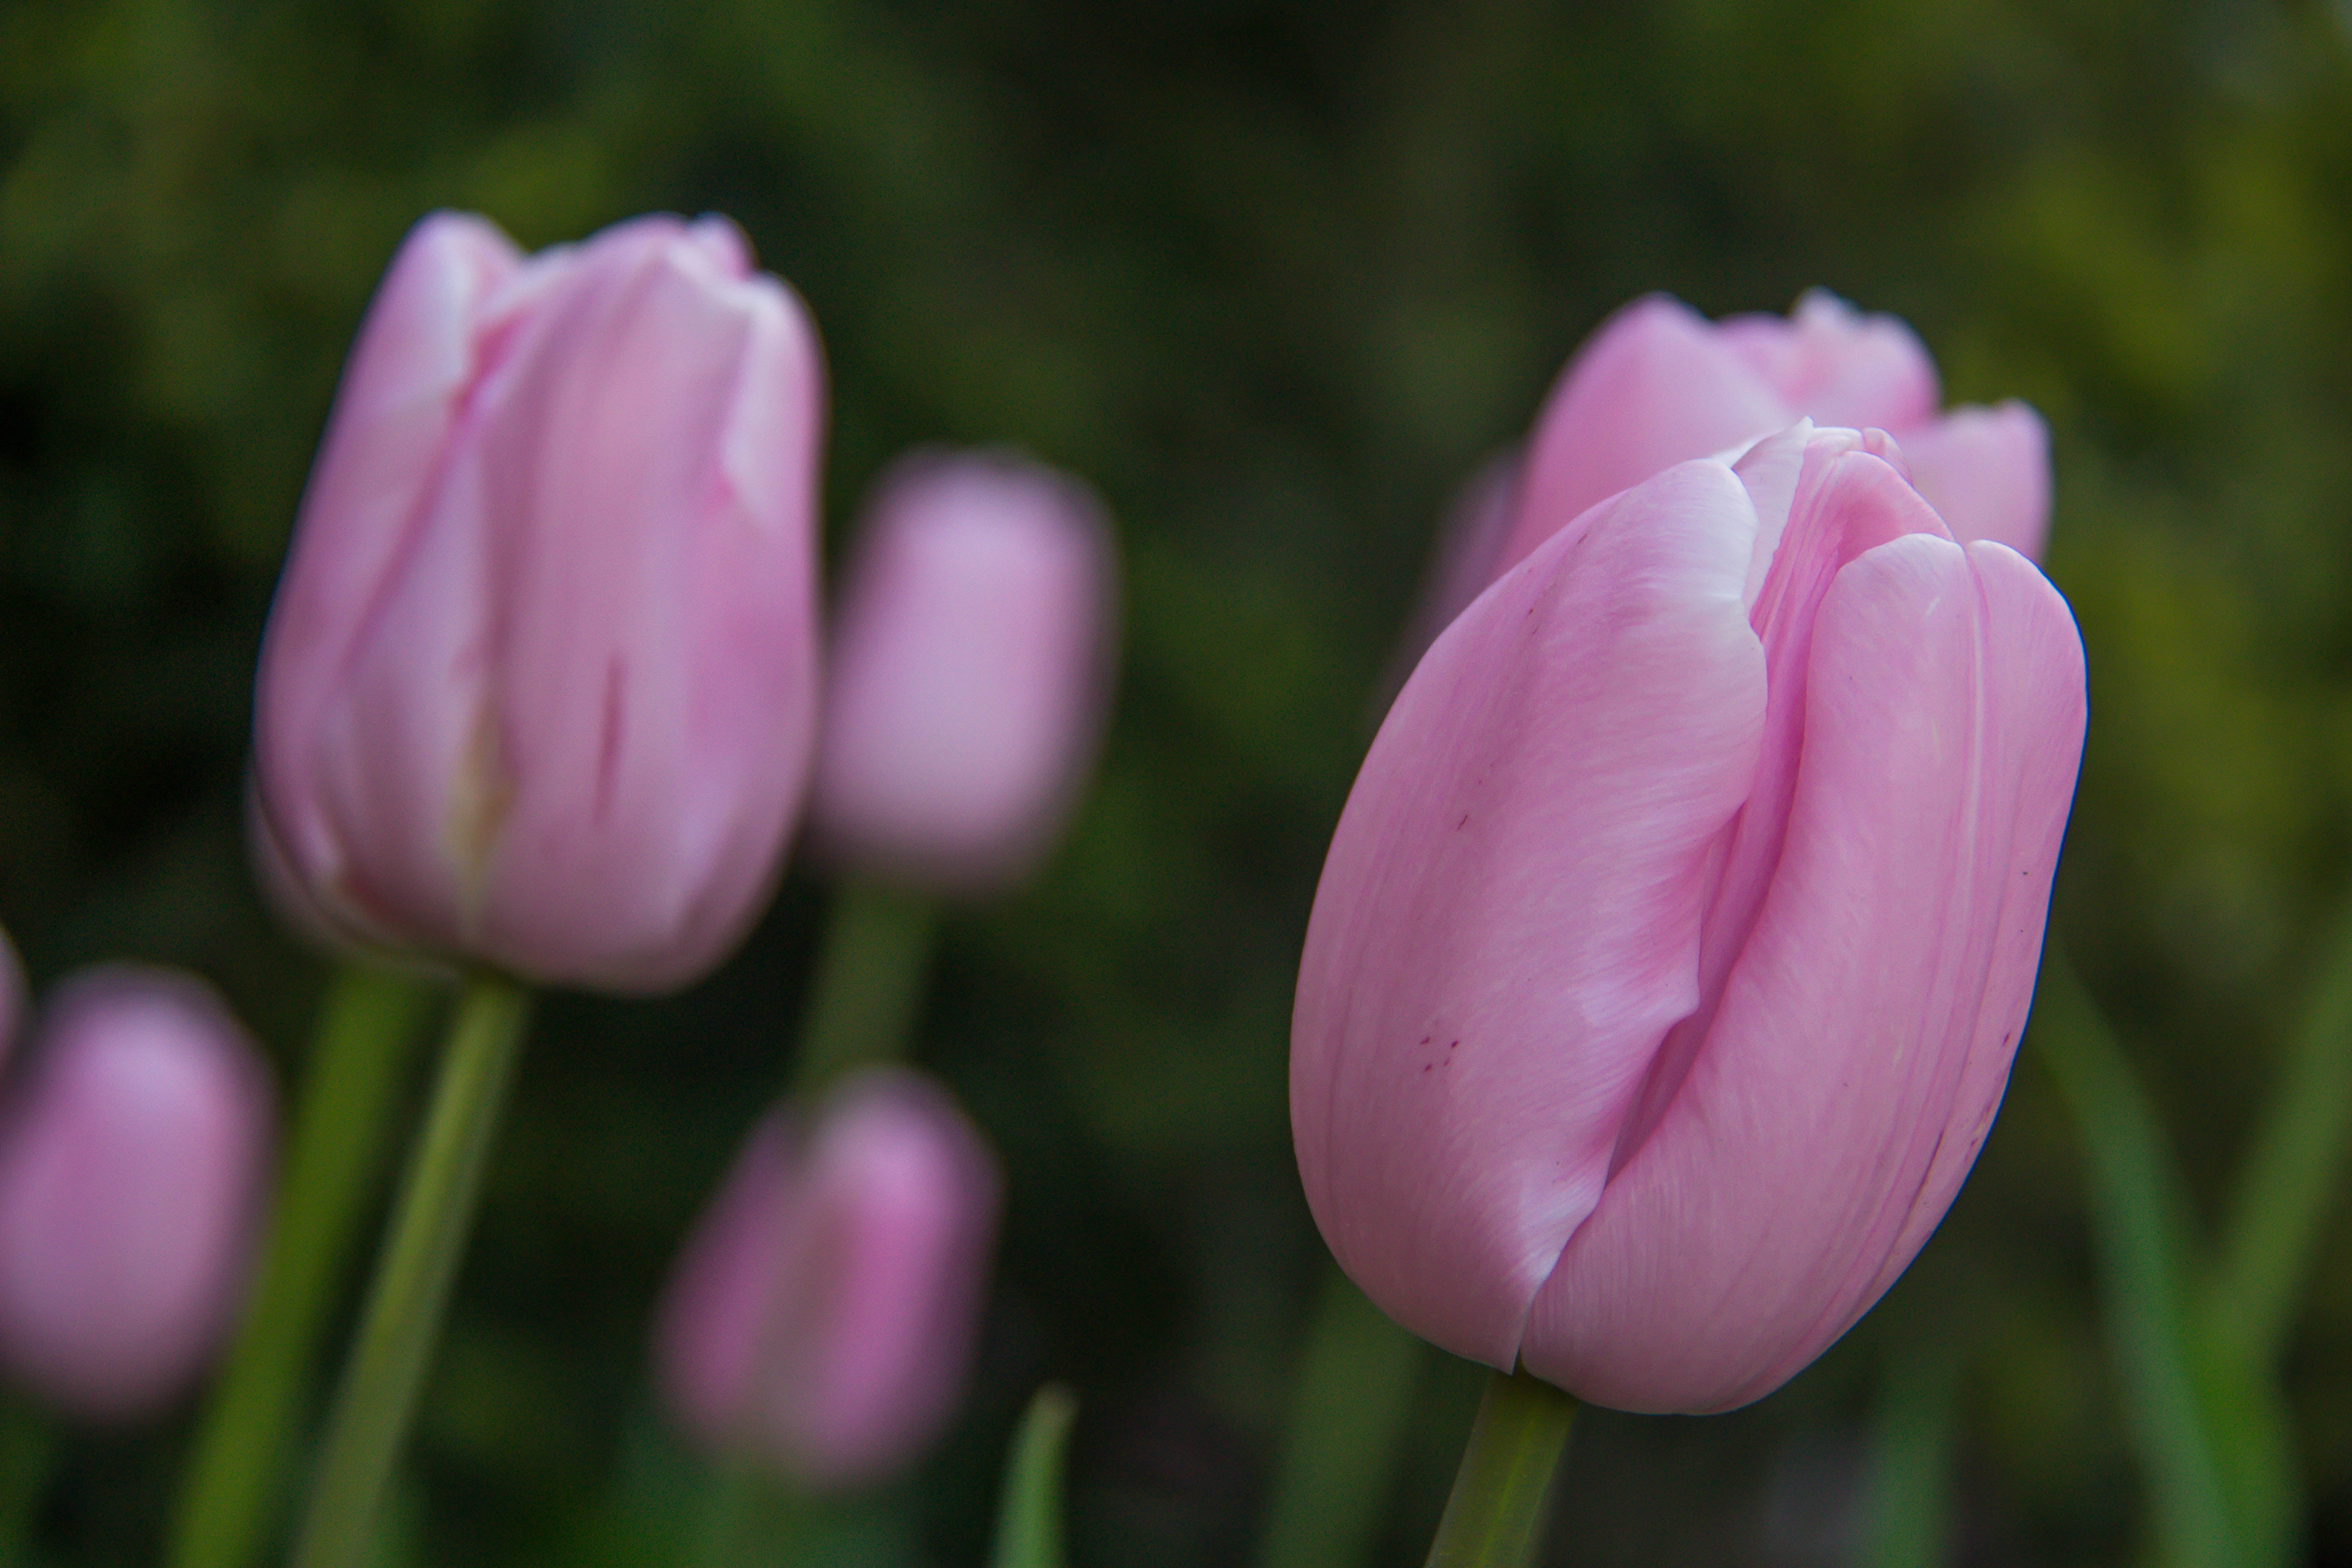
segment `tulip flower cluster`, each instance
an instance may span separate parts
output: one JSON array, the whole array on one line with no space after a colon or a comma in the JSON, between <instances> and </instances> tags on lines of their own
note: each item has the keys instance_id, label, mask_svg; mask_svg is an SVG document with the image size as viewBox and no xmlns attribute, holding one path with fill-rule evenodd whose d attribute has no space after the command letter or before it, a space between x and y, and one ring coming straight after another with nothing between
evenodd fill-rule
<instances>
[{"instance_id":1,"label":"tulip flower cluster","mask_svg":"<svg viewBox=\"0 0 2352 1568\"><path fill-rule=\"evenodd\" d=\"M1108 526L1082 485L1008 456L922 454L880 486L844 589L839 630L819 658L816 479L824 380L807 313L722 219L643 218L528 258L481 219L442 214L421 223L391 267L352 353L273 610L257 686L253 807L256 862L273 898L304 931L341 945L621 993L675 989L722 961L762 909L814 775L814 827L833 864L946 893L995 891L1033 870L1076 797L1107 697L1114 596ZM941 1091L908 1073L852 1080L814 1112L764 1121L680 1266L659 1349L684 1424L715 1446L750 1450L817 1485L868 1480L906 1461L945 1421L974 1324L996 1204L993 1163ZM394 1389L408 1373L387 1366L358 1384Z\"/></svg>"},{"instance_id":2,"label":"tulip flower cluster","mask_svg":"<svg viewBox=\"0 0 2352 1568\"><path fill-rule=\"evenodd\" d=\"M1294 1016L1291 1112L1308 1203L1340 1264L1397 1321L1460 1354L1633 1410L1723 1410L1778 1387L1865 1312L1926 1241L1984 1142L2022 1026L2085 721L2082 653L2067 607L2034 565L2049 510L2045 435L2022 405L1942 413L1935 370L1908 328L1813 293L1792 314L1708 323L1664 298L1629 306L1570 365L1526 449L1474 486L1427 622L1433 640L1390 710L1338 826L1309 921ZM257 862L274 900L328 942L467 972L450 1045L296 1553L307 1568L360 1561L428 1343L443 1300L522 1022L521 982L659 993L707 974L760 916L803 816L819 861L900 895L992 895L1034 873L1078 795L1107 706L1117 601L1109 527L1082 483L1003 453L917 453L884 475L856 535L830 641L820 635L817 486L824 379L808 313L724 220L646 217L530 258L481 219L440 214L419 225L391 267L353 351L299 521L260 658L250 807ZM909 1462L951 1417L976 1333L1003 1182L987 1143L942 1088L908 1068L810 1053L796 1093L759 1121L681 1256L656 1317L655 1365L674 1415L704 1447L826 1491L873 1484ZM97 1419L150 1412L187 1386L237 1302L272 1121L267 1074L210 994L176 977L111 970L62 990L0 1126L0 1364L63 1407ZM889 1003L911 1016L919 942Z\"/></svg>"},{"instance_id":3,"label":"tulip flower cluster","mask_svg":"<svg viewBox=\"0 0 2352 1568\"><path fill-rule=\"evenodd\" d=\"M242 1296L270 1152L273 1097L268 1069L240 1027L206 987L178 973L117 967L90 971L66 983L48 1002L30 1044L26 1075L0 1112L0 1363L11 1378L61 1412L85 1421L117 1424L153 1415L186 1391L222 1341ZM11 956L6 963L9 1035L22 988Z\"/></svg>"}]
</instances>

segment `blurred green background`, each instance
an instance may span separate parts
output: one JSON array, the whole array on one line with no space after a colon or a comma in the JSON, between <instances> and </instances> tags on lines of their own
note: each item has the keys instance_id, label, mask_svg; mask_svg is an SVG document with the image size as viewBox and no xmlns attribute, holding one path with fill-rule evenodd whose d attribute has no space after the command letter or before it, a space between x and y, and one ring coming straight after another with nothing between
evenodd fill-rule
<instances>
[{"instance_id":1,"label":"blurred green background","mask_svg":"<svg viewBox=\"0 0 2352 1568\"><path fill-rule=\"evenodd\" d=\"M1128 568L1125 670L1099 784L1047 876L1011 903L951 918L917 1053L964 1097L1009 1166L1011 1205L972 1399L950 1441L894 1505L930 1561L981 1561L1003 1444L1040 1378L1076 1388L1072 1550L1080 1565L1248 1562L1323 1254L1296 1184L1283 1092L1292 973L1323 849L1371 726L1373 695L1452 487L1523 427L1570 350L1613 306L1661 288L1710 312L1780 308L1816 283L1916 323L1958 400L2024 395L2051 420L2058 473L2050 572L2077 607L2089 653L2094 725L2052 929L2127 1039L2184 1161L2193 1221L2214 1214L2352 875L2352 16L2307 0L1274 4L1271 0L634 5L614 0L0 0L0 914L37 982L119 955L189 964L216 981L295 1077L325 967L270 924L247 881L237 822L252 663L278 560L342 354L377 275L409 223L436 205L479 209L535 247L651 208L727 211L814 308L834 378L827 510L836 531L879 466L913 442L1011 442L1092 479L1118 519ZM703 987L655 1005L553 998L540 1016L401 1495L410 1559L436 1564L661 1562L664 1499L691 1483L645 1391L646 1310L677 1237L782 1075L825 893L799 871L747 950ZM1552 1553L1559 1563L1830 1564L1865 1560L1869 1411L1890 1376L1958 1365L1958 1561L2116 1564L2142 1558L2144 1495L2096 1321L2076 1137L2031 1047L1976 1175L1922 1260L1864 1325L1780 1394L1723 1419L1588 1418L1573 1438ZM2333 1223L2286 1366L2316 1562L2352 1562L2352 1205ZM152 1558L188 1418L152 1434L70 1436L37 1525L47 1560L106 1565ZM1381 1561L1418 1563L1478 1390L1475 1370L1426 1355Z\"/></svg>"}]
</instances>

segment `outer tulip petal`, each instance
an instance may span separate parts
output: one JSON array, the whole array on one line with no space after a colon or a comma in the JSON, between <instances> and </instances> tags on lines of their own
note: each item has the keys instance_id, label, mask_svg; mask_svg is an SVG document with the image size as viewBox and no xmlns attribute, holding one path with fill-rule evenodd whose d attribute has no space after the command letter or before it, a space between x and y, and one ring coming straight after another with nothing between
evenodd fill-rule
<instances>
[{"instance_id":1,"label":"outer tulip petal","mask_svg":"<svg viewBox=\"0 0 2352 1568\"><path fill-rule=\"evenodd\" d=\"M313 810L301 774L310 759L302 749L381 608L381 589L398 557L415 548L427 520L442 455L480 360L479 329L487 301L517 276L522 258L491 225L470 216L438 212L419 222L402 246L376 294L352 354L310 485L261 661L257 705L257 784L273 804L285 849L315 881L334 882L342 872L332 830Z\"/></svg>"},{"instance_id":2,"label":"outer tulip petal","mask_svg":"<svg viewBox=\"0 0 2352 1568\"><path fill-rule=\"evenodd\" d=\"M2046 535L2051 502L2047 427L2035 410L2014 399L1990 408L1970 405L1955 409L1941 419L1902 437L1903 448L1912 466L1915 482L1959 540L1994 540L2039 561Z\"/></svg>"},{"instance_id":3,"label":"outer tulip petal","mask_svg":"<svg viewBox=\"0 0 2352 1568\"><path fill-rule=\"evenodd\" d=\"M1630 304L1601 327L1561 374L1538 417L1523 473L1513 528L1496 567L1498 573L1527 558L1546 539L1595 503L1675 464L1726 450L1790 424L1794 415L1763 378L1720 340L1714 327L1685 304L1655 294Z\"/></svg>"},{"instance_id":4,"label":"outer tulip petal","mask_svg":"<svg viewBox=\"0 0 2352 1568\"><path fill-rule=\"evenodd\" d=\"M1628 1163L1657 1124L1715 1023L1731 967L1746 947L1780 862L1806 736L1807 679L1818 614L1834 581L1847 563L1879 544L1914 532L1947 537L1933 512L1872 445L1888 449L1882 432L1814 431L1802 422L1787 434L1803 437L1802 458L1794 483L1783 500L1778 436L1759 445L1737 469L1757 503L1760 518L1759 554L1771 543L1770 565L1749 614L1766 652L1769 692L1762 749L1752 785L1713 874L1701 940L1700 995L1697 1008L1677 1024L1654 1058L1639 1099L1619 1131L1612 1172Z\"/></svg>"},{"instance_id":5,"label":"outer tulip petal","mask_svg":"<svg viewBox=\"0 0 2352 1568\"><path fill-rule=\"evenodd\" d=\"M1811 653L1802 757L1780 868L1708 1038L1655 1132L1608 1188L1540 1293L1527 1334L1528 1369L1600 1403L1641 1410L1717 1410L1745 1404L1780 1384L1852 1324L1908 1261L1943 1212L1986 1134L2029 1002L2056 852L2074 779L2085 712L2080 645L2063 601L2026 563L2003 548L1912 534L1878 546L1844 567L1822 603Z\"/></svg>"},{"instance_id":6,"label":"outer tulip petal","mask_svg":"<svg viewBox=\"0 0 2352 1568\"><path fill-rule=\"evenodd\" d=\"M791 1283L763 1408L752 1413L798 1472L821 1484L849 1484L885 1473L939 1435L961 1394L994 1235L1001 1184L994 1160L960 1109L929 1082L904 1073L876 1073L852 1081L811 1145L808 1193L786 1237L782 1271Z\"/></svg>"},{"instance_id":7,"label":"outer tulip petal","mask_svg":"<svg viewBox=\"0 0 2352 1568\"><path fill-rule=\"evenodd\" d=\"M805 1155L805 1128L782 1108L763 1117L741 1148L715 1196L689 1235L666 1289L656 1320L654 1353L660 1386L674 1416L704 1448L723 1453L741 1436L744 1393L752 1385L765 1322L778 1297L777 1250L793 1206L800 1201L800 1166Z\"/></svg>"},{"instance_id":8,"label":"outer tulip petal","mask_svg":"<svg viewBox=\"0 0 2352 1568\"><path fill-rule=\"evenodd\" d=\"M764 358L814 364L811 335L777 284L716 269L728 252L667 217L634 222L584 248L577 285L537 314L507 376L484 385L480 455L487 515L513 520L491 537L483 721L493 739L475 790L512 803L486 830L478 941L520 971L654 990L681 983L730 940L774 875L775 847L802 788L814 707L814 580L805 521L775 517L782 496L805 507L807 493L740 464L739 394ZM763 396L764 438L779 454L813 463L810 394ZM799 631L798 657L781 656L772 627L786 620ZM609 246L635 264L586 266L587 257ZM475 805L453 803L461 831Z\"/></svg>"},{"instance_id":9,"label":"outer tulip petal","mask_svg":"<svg viewBox=\"0 0 2352 1568\"><path fill-rule=\"evenodd\" d=\"M1425 656L1377 736L1337 831L1310 920L1294 1021L1291 1095L1295 1138L1310 1206L1341 1266L1395 1319L1444 1347L1502 1368L1516 1363L1527 1310L1563 1245L1601 1197L1618 1123L1663 1037L1697 1001L1698 938L1712 847L1748 792L1764 721L1764 658L1742 599L1758 524L1746 491L1722 464L1692 461L1621 496L1544 546L1459 616Z\"/></svg>"},{"instance_id":10,"label":"outer tulip petal","mask_svg":"<svg viewBox=\"0 0 2352 1568\"><path fill-rule=\"evenodd\" d=\"M1825 289L1811 289L1801 300L1789 319L1759 314L1728 318L1717 328L1722 342L1770 384L1789 408L1824 426L1885 429L1902 436L1934 417L1940 400L1939 382L1930 355L1908 325L1892 315L1859 312L1851 303Z\"/></svg>"}]
</instances>

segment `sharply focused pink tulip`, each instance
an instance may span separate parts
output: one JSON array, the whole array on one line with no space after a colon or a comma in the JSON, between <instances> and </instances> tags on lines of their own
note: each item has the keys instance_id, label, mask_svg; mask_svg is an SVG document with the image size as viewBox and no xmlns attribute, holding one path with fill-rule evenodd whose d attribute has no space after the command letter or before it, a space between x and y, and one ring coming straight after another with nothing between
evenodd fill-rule
<instances>
[{"instance_id":1,"label":"sharply focused pink tulip","mask_svg":"<svg viewBox=\"0 0 2352 1568\"><path fill-rule=\"evenodd\" d=\"M1310 920L1294 1016L1291 1098L1297 1148L1311 1209L1342 1267L1397 1321L1462 1356L1528 1371L1594 1403L1643 1411L1719 1411L1762 1396L1807 1364L1875 1301L1927 1238L1971 1164L1996 1110L2029 1001L2086 716L2081 647L2066 605L2030 562L1999 542L1959 543L1912 487L1887 437L1797 425L1744 455L1676 464L1567 523L1459 616L1425 656L1375 740L1336 832Z\"/></svg>"},{"instance_id":2,"label":"sharply focused pink tulip","mask_svg":"<svg viewBox=\"0 0 2352 1568\"><path fill-rule=\"evenodd\" d=\"M362 328L304 504L263 649L257 707L257 788L275 855L302 907L351 942L494 964L531 979L642 992L683 984L721 959L763 906L806 784L816 707L815 482L823 378L813 331L793 295L751 266L743 239L725 220L644 217L526 259L482 219L443 213L420 223L396 258Z\"/></svg>"},{"instance_id":3,"label":"sharply focused pink tulip","mask_svg":"<svg viewBox=\"0 0 2352 1568\"><path fill-rule=\"evenodd\" d=\"M1115 561L1108 531L1090 493L1068 478L1004 455L922 453L902 463L881 482L847 567L828 665L824 715L811 811L815 832L832 858L844 866L940 892L990 892L1022 879L1053 842L1090 763L1106 699L1114 642Z\"/></svg>"},{"instance_id":4,"label":"sharply focused pink tulip","mask_svg":"<svg viewBox=\"0 0 2352 1568\"><path fill-rule=\"evenodd\" d=\"M2050 489L2046 430L2037 414L2021 401L1937 414L1941 390L1933 363L1911 329L1889 315L1864 315L1835 295L1816 289L1803 296L1790 318L1744 314L1714 324L1670 297L1652 295L1625 307L1594 333L1562 374L1538 419L1520 485L1517 516L1498 565L1515 565L1559 528L1593 504L1679 461L1732 452L1804 416L1824 426L1884 429L1900 441L1917 488L1958 542L1994 539L2038 560L2047 525Z\"/></svg>"},{"instance_id":5,"label":"sharply focused pink tulip","mask_svg":"<svg viewBox=\"0 0 2352 1568\"><path fill-rule=\"evenodd\" d=\"M71 983L49 1004L19 1096L0 1120L0 1360L13 1377L67 1414L112 1423L152 1415L186 1390L222 1340L242 1295L269 1157L273 1102L268 1070L246 1036L206 988L180 974L119 967L92 972Z\"/></svg>"},{"instance_id":6,"label":"sharply focused pink tulip","mask_svg":"<svg viewBox=\"0 0 2352 1568\"><path fill-rule=\"evenodd\" d=\"M659 1315L655 1352L664 1391L681 1425L711 1449L752 1452L809 1486L838 1489L879 1479L910 1461L942 1428L960 1397L976 1326L1000 1198L996 1164L977 1132L940 1089L905 1070L869 1069L843 1082L810 1126L787 1110L760 1122L680 1257Z\"/></svg>"}]
</instances>

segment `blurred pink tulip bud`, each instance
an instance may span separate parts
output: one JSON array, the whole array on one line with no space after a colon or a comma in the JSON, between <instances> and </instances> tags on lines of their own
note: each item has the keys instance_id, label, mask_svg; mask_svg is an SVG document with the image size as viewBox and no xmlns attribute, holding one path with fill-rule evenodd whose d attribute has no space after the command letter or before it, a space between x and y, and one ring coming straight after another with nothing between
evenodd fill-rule
<instances>
[{"instance_id":1,"label":"blurred pink tulip bud","mask_svg":"<svg viewBox=\"0 0 2352 1568\"><path fill-rule=\"evenodd\" d=\"M998 890L1025 877L1054 841L1090 764L1108 694L1115 644L1115 561L1110 535L1091 493L1067 477L1003 454L918 453L884 477L870 505L839 596L811 814L818 842L841 865L934 891L971 894Z\"/></svg>"},{"instance_id":2,"label":"blurred pink tulip bud","mask_svg":"<svg viewBox=\"0 0 2352 1568\"><path fill-rule=\"evenodd\" d=\"M1827 426L1883 429L1900 440L1917 488L1959 542L1991 538L2038 560L2047 525L2051 491L2046 429L2037 414L2020 401L1938 414L1940 387L1933 363L1911 329L1892 316L1863 314L1834 294L1808 291L1789 318L1742 314L1714 324L1672 298L1654 294L1626 306L1594 332L1561 375L1538 418L1520 489L1517 516L1497 568L1515 564L1585 509L1676 462L1732 452L1804 416Z\"/></svg>"},{"instance_id":3,"label":"blurred pink tulip bud","mask_svg":"<svg viewBox=\"0 0 2352 1568\"><path fill-rule=\"evenodd\" d=\"M655 1350L661 1385L680 1425L710 1448L756 1453L804 1484L833 1489L878 1480L908 1463L943 1429L961 1395L982 1296L1001 1194L997 1167L978 1133L941 1089L904 1069L869 1069L843 1081L810 1126L782 1108L761 1121L679 1258L658 1316Z\"/></svg>"},{"instance_id":4,"label":"blurred pink tulip bud","mask_svg":"<svg viewBox=\"0 0 2352 1568\"><path fill-rule=\"evenodd\" d=\"M1579 516L1462 614L1424 657L1372 744L1335 835L1311 914L1294 1016L1290 1103L1304 1184L1324 1237L1356 1283L1404 1326L1464 1356L1533 1373L1597 1404L1643 1411L1719 1411L1761 1397L1806 1365L1874 1303L1927 1240L1969 1168L1993 1119L2027 1009L2086 718L2081 645L2066 605L2031 563L2000 542L1958 543L1906 480L1888 437L1798 424L1738 459L1682 462Z\"/></svg>"},{"instance_id":5,"label":"blurred pink tulip bud","mask_svg":"<svg viewBox=\"0 0 2352 1568\"><path fill-rule=\"evenodd\" d=\"M100 1423L134 1420L155 1414L186 1390L220 1343L242 1298L270 1157L274 1102L267 1068L241 1029L207 988L182 974L125 967L93 971L68 984L47 1007L26 1079L0 1123L0 1358L13 1377L68 1415Z\"/></svg>"},{"instance_id":6,"label":"blurred pink tulip bud","mask_svg":"<svg viewBox=\"0 0 2352 1568\"><path fill-rule=\"evenodd\" d=\"M531 979L640 993L687 984L723 957L763 906L806 784L816 701L815 484L823 377L813 331L793 295L751 266L743 239L725 220L643 217L526 259L484 220L443 213L421 222L396 257L362 327L303 507L263 648L257 702L256 784L290 902L352 942L489 963Z\"/></svg>"}]
</instances>

